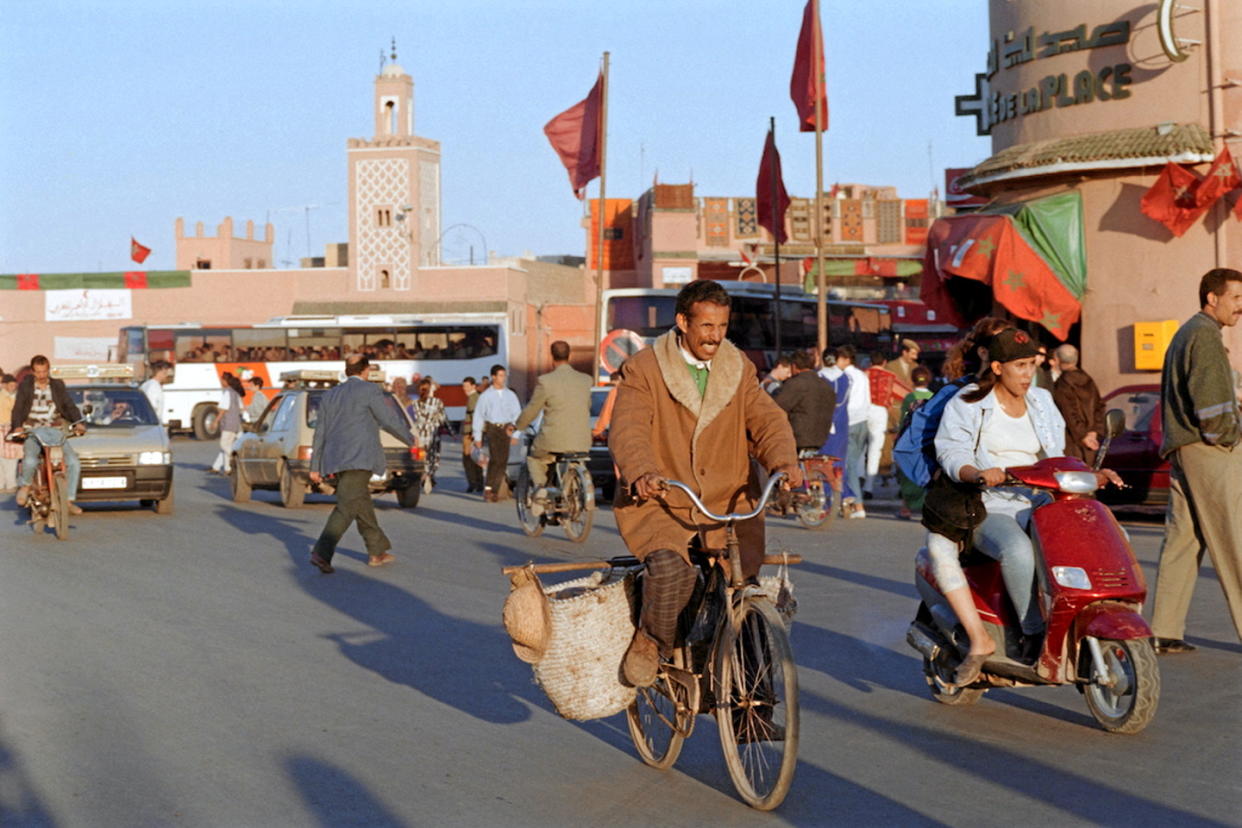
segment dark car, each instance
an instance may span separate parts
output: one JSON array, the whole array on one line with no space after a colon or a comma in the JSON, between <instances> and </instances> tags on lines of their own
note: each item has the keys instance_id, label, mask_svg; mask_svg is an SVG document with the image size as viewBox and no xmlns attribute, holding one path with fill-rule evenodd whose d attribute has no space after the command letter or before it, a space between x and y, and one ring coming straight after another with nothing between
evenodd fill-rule
<instances>
[{"instance_id":1,"label":"dark car","mask_svg":"<svg viewBox=\"0 0 1242 828\"><path fill-rule=\"evenodd\" d=\"M1112 441L1103 465L1116 471L1129 488L1119 490L1114 487L1107 487L1099 492L1102 501L1117 505L1135 504L1158 505L1168 502L1170 464L1158 454L1163 437L1160 386L1153 384L1123 386L1104 397L1104 409L1120 409L1125 416L1125 430Z\"/></svg>"},{"instance_id":2,"label":"dark car","mask_svg":"<svg viewBox=\"0 0 1242 828\"><path fill-rule=\"evenodd\" d=\"M587 465L593 481L600 491L603 500L610 502L614 498L616 481L615 468L608 445L608 435L606 431L601 437L593 438ZM590 422L593 430L613 386L596 386L591 389Z\"/></svg>"}]
</instances>

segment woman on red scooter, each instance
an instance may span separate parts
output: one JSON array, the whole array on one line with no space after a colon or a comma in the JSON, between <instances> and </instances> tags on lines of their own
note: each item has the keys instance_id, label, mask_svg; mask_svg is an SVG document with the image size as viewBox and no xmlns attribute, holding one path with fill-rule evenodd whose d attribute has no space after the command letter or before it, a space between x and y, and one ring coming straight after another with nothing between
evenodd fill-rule
<instances>
[{"instance_id":1,"label":"woman on red scooter","mask_svg":"<svg viewBox=\"0 0 1242 828\"><path fill-rule=\"evenodd\" d=\"M1049 393L1033 384L1038 351L1036 342L1025 332L1011 328L994 335L987 343L987 367L977 383L964 388L946 407L935 439L937 459L945 474L955 481L985 485L983 500L987 515L974 534L975 547L1000 562L1006 591L1018 615L1023 636L1019 658L1028 663L1036 653L1044 626L1034 588L1034 551L1027 529L1033 508L1042 504L1048 496L1020 486L1004 486L1007 467L1033 464L1040 459L1064 455L1064 422ZM972 640L972 650L955 675L955 685L972 682L988 653L976 653Z\"/></svg>"}]
</instances>

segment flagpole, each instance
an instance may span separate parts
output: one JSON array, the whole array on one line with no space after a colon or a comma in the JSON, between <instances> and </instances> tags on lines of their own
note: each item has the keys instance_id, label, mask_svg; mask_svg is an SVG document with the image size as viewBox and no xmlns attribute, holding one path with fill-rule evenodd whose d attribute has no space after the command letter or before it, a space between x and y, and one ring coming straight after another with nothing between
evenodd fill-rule
<instances>
[{"instance_id":1,"label":"flagpole","mask_svg":"<svg viewBox=\"0 0 1242 828\"><path fill-rule=\"evenodd\" d=\"M601 103L599 134L600 183L597 209L598 221L596 283L594 336L592 347L594 365L593 382L598 383L599 367L600 363L599 350L602 338L602 319L603 309L602 298L604 275L604 261L606 170L608 87L610 52L603 52Z\"/></svg>"},{"instance_id":2,"label":"flagpole","mask_svg":"<svg viewBox=\"0 0 1242 828\"><path fill-rule=\"evenodd\" d=\"M817 299L817 329L818 351L822 355L828 344L827 292L823 243L823 136L822 103L824 96L824 78L821 69L823 49L819 12L819 0L812 0L814 25L814 53L812 57L812 70L815 76L815 102L816 188L815 200L816 210Z\"/></svg>"},{"instance_id":3,"label":"flagpole","mask_svg":"<svg viewBox=\"0 0 1242 828\"><path fill-rule=\"evenodd\" d=\"M780 239L783 223L780 211L779 190L780 176L772 175L772 198L774 245L775 279L775 304L774 309L776 354L773 363L774 368L782 353L781 304ZM774 150L775 148L775 118L770 115L770 133Z\"/></svg>"}]
</instances>

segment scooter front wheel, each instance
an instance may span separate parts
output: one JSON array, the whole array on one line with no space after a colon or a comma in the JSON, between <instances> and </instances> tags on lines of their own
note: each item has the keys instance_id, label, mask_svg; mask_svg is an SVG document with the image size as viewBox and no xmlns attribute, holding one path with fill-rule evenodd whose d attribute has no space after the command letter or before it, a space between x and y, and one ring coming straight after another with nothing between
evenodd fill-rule
<instances>
[{"instance_id":1,"label":"scooter front wheel","mask_svg":"<svg viewBox=\"0 0 1242 828\"><path fill-rule=\"evenodd\" d=\"M1136 733L1144 729L1153 718L1157 708L1161 683L1155 652L1149 639L1123 640L1100 639L1099 644L1112 684L1103 684L1104 676L1085 643L1080 649L1080 677L1088 682L1083 688L1086 702L1091 714L1104 729L1116 733Z\"/></svg>"}]
</instances>

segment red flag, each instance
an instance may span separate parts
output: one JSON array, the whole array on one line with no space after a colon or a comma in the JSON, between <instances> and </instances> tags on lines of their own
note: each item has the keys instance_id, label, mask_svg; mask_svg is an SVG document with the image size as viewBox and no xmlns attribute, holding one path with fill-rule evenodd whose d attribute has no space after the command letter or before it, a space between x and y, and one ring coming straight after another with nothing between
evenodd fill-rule
<instances>
[{"instance_id":1,"label":"red flag","mask_svg":"<svg viewBox=\"0 0 1242 828\"><path fill-rule=\"evenodd\" d=\"M553 118L544 126L544 132L566 168L576 197L583 199L585 188L589 182L600 175L600 154L601 144L600 127L603 99L603 72L586 98Z\"/></svg>"},{"instance_id":2,"label":"red flag","mask_svg":"<svg viewBox=\"0 0 1242 828\"><path fill-rule=\"evenodd\" d=\"M139 243L131 236L131 259L137 263L143 263L152 251Z\"/></svg>"},{"instance_id":3,"label":"red flag","mask_svg":"<svg viewBox=\"0 0 1242 828\"><path fill-rule=\"evenodd\" d=\"M768 230L779 244L788 241L784 226L784 217L790 203L782 178L780 157L775 144L773 131L769 129L756 182L756 196L758 219L758 224Z\"/></svg>"},{"instance_id":4,"label":"red flag","mask_svg":"<svg viewBox=\"0 0 1242 828\"><path fill-rule=\"evenodd\" d=\"M139 289L148 287L147 274L145 271L133 271L131 272L125 272L123 276L125 287L131 289Z\"/></svg>"},{"instance_id":5,"label":"red flag","mask_svg":"<svg viewBox=\"0 0 1242 828\"><path fill-rule=\"evenodd\" d=\"M1163 224L1176 236L1180 237L1208 208L1196 206L1196 194L1200 181L1193 172L1175 163L1168 162L1156 181L1141 199L1140 208L1145 215Z\"/></svg>"},{"instance_id":6,"label":"red flag","mask_svg":"<svg viewBox=\"0 0 1242 828\"><path fill-rule=\"evenodd\" d=\"M39 290L39 274L27 273L29 274L16 274L16 282L18 290Z\"/></svg>"},{"instance_id":7,"label":"red flag","mask_svg":"<svg viewBox=\"0 0 1242 828\"><path fill-rule=\"evenodd\" d=\"M827 103L822 34L818 20L816 0L808 0L797 45L790 86L791 97L799 116L799 129L803 132L816 132L817 97L822 130L828 130L828 107ZM817 96L817 79L822 94Z\"/></svg>"},{"instance_id":8,"label":"red flag","mask_svg":"<svg viewBox=\"0 0 1242 828\"><path fill-rule=\"evenodd\" d=\"M1195 206L1203 208L1208 208L1218 199L1226 193L1242 185L1242 179L1238 173L1228 147L1223 147L1204 178L1199 184L1195 191Z\"/></svg>"}]
</instances>

